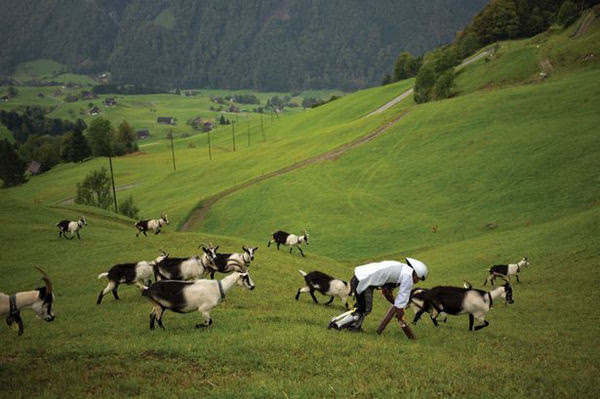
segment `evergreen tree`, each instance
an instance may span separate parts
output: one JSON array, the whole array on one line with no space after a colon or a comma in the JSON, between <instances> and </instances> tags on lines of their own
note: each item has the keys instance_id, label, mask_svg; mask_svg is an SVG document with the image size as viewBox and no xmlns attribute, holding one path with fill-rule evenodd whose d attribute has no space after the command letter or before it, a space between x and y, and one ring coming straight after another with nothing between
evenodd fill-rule
<instances>
[{"instance_id":1,"label":"evergreen tree","mask_svg":"<svg viewBox=\"0 0 600 399\"><path fill-rule=\"evenodd\" d=\"M451 97L453 93L452 92L454 81L454 73L452 69L448 69L448 70L442 73L437 79L435 84L433 88L433 98L438 99L442 99Z\"/></svg>"},{"instance_id":2,"label":"evergreen tree","mask_svg":"<svg viewBox=\"0 0 600 399\"><path fill-rule=\"evenodd\" d=\"M5 139L0 140L0 178L3 183L3 187L11 187L25 182L26 180L24 173L26 168L26 164L19 156L14 146Z\"/></svg>"},{"instance_id":3,"label":"evergreen tree","mask_svg":"<svg viewBox=\"0 0 600 399\"><path fill-rule=\"evenodd\" d=\"M567 26L574 22L578 18L579 11L578 7L571 1L567 0L561 6L557 15L557 21L560 25Z\"/></svg>"},{"instance_id":4,"label":"evergreen tree","mask_svg":"<svg viewBox=\"0 0 600 399\"><path fill-rule=\"evenodd\" d=\"M384 86L389 84L393 82L391 75L388 72L384 77L383 82L382 80L382 85Z\"/></svg>"},{"instance_id":5,"label":"evergreen tree","mask_svg":"<svg viewBox=\"0 0 600 399\"><path fill-rule=\"evenodd\" d=\"M113 129L110 121L101 117L99 117L92 120L87 130L87 140L93 156L107 156L112 155L111 140L113 133Z\"/></svg>"},{"instance_id":6,"label":"evergreen tree","mask_svg":"<svg viewBox=\"0 0 600 399\"><path fill-rule=\"evenodd\" d=\"M122 121L118 127L116 141L124 147L126 153L136 152L138 148L136 142L136 136L134 131L127 121Z\"/></svg>"},{"instance_id":7,"label":"evergreen tree","mask_svg":"<svg viewBox=\"0 0 600 399\"><path fill-rule=\"evenodd\" d=\"M91 155L91 151L85 137L80 130L77 129L62 136L60 153L61 155L61 159L65 162L80 162L82 161Z\"/></svg>"}]
</instances>

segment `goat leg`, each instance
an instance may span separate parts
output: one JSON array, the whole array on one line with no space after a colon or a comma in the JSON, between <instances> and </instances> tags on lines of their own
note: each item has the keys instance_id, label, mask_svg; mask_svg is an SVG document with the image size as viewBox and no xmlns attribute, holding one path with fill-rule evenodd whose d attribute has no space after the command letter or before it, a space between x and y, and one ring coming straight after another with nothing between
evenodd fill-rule
<instances>
[{"instance_id":1,"label":"goat leg","mask_svg":"<svg viewBox=\"0 0 600 399\"><path fill-rule=\"evenodd\" d=\"M300 252L302 256L302 257L306 257L305 256L301 248L300 247L299 245L298 247L297 247Z\"/></svg>"},{"instance_id":2,"label":"goat leg","mask_svg":"<svg viewBox=\"0 0 600 399\"><path fill-rule=\"evenodd\" d=\"M469 314L469 330L472 331L473 331L474 318L473 314Z\"/></svg>"},{"instance_id":3,"label":"goat leg","mask_svg":"<svg viewBox=\"0 0 600 399\"><path fill-rule=\"evenodd\" d=\"M309 292L314 302L317 304L319 303L315 295L314 294L314 290L310 290Z\"/></svg>"},{"instance_id":4,"label":"goat leg","mask_svg":"<svg viewBox=\"0 0 600 399\"><path fill-rule=\"evenodd\" d=\"M489 324L490 323L486 320L484 320L484 324L477 326L474 328L475 331L480 330L488 326Z\"/></svg>"},{"instance_id":5,"label":"goat leg","mask_svg":"<svg viewBox=\"0 0 600 399\"><path fill-rule=\"evenodd\" d=\"M324 304L327 305L331 304L334 300L334 296L330 296L330 297L329 301Z\"/></svg>"}]
</instances>

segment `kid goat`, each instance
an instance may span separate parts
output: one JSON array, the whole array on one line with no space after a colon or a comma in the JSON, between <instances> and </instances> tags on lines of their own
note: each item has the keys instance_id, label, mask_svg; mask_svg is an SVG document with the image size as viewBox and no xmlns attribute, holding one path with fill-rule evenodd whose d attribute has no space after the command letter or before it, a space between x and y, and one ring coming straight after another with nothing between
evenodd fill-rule
<instances>
[{"instance_id":1,"label":"kid goat","mask_svg":"<svg viewBox=\"0 0 600 399\"><path fill-rule=\"evenodd\" d=\"M234 253L230 254L226 253L221 254L217 253L212 266L209 263L210 275L211 279L214 279L215 272L228 273L234 271L246 271L254 257L254 252L258 250L258 247L250 248L242 247L244 253ZM215 253L218 248L218 246L216 246Z\"/></svg>"},{"instance_id":2,"label":"kid goat","mask_svg":"<svg viewBox=\"0 0 600 399\"><path fill-rule=\"evenodd\" d=\"M315 290L326 296L330 296L330 300L324 304L328 305L331 304L336 296L340 298L346 309L350 308L346 299L351 295L351 288L349 283L343 280L334 278L320 271L313 271L309 273L299 270L300 273L304 278L306 285L298 290L294 299L298 300L302 292L309 292L314 302L318 304L319 303L314 294Z\"/></svg>"},{"instance_id":3,"label":"kid goat","mask_svg":"<svg viewBox=\"0 0 600 399\"><path fill-rule=\"evenodd\" d=\"M52 312L53 295L52 288L52 284L49 276L41 268L37 267L35 268L43 274L42 280L45 282L45 287L41 287L31 291L24 291L11 295L7 295L0 292L0 317L7 317L6 321L9 326L16 322L19 328L18 335L22 335L24 331L24 327L22 319L20 315L20 311L27 308L31 308L36 313L38 318L42 318L49 323L54 320L55 316Z\"/></svg>"},{"instance_id":4,"label":"kid goat","mask_svg":"<svg viewBox=\"0 0 600 399\"><path fill-rule=\"evenodd\" d=\"M59 238L62 236L67 239L73 239L75 232L80 240L79 230L85 226L87 226L86 220L81 216L78 221L62 220L55 225L59 228ZM70 238L66 236L67 231L68 232L72 233Z\"/></svg>"},{"instance_id":5,"label":"kid goat","mask_svg":"<svg viewBox=\"0 0 600 399\"><path fill-rule=\"evenodd\" d=\"M97 305L101 304L103 297L111 291L116 301L119 299L117 291L119 284L123 283L129 285L137 284L140 288L145 284L150 285L152 277L154 273L154 267L168 257L168 254L161 250L161 255L152 261L142 261L135 263L127 263L114 265L108 272L102 273L98 276L99 279L107 277L109 281L107 287L99 293L97 300Z\"/></svg>"},{"instance_id":6,"label":"kid goat","mask_svg":"<svg viewBox=\"0 0 600 399\"><path fill-rule=\"evenodd\" d=\"M159 262L154 265L155 281L162 280L182 280L199 279L208 272L208 268L214 265L214 260L216 257L216 248L200 246L204 252L201 257L195 256L187 258L174 258L168 257Z\"/></svg>"},{"instance_id":7,"label":"kid goat","mask_svg":"<svg viewBox=\"0 0 600 399\"><path fill-rule=\"evenodd\" d=\"M162 318L166 309L179 313L188 313L197 310L202 314L204 322L196 324L196 328L211 326L212 322L210 311L219 304L236 284L253 291L255 287L248 273L235 272L221 280L198 280L191 282L167 280L162 280L142 290L142 294L152 303L153 308L150 314L150 329L154 330L155 320L160 327L164 329Z\"/></svg>"},{"instance_id":8,"label":"kid goat","mask_svg":"<svg viewBox=\"0 0 600 399\"><path fill-rule=\"evenodd\" d=\"M137 230L136 236L137 238L141 232L147 237L146 231L153 230L155 235L160 233L160 230L163 225L168 225L169 223L168 219L166 214L161 214L160 218L158 219L142 220L135 223L135 226Z\"/></svg>"},{"instance_id":9,"label":"kid goat","mask_svg":"<svg viewBox=\"0 0 600 399\"><path fill-rule=\"evenodd\" d=\"M511 285L507 283L489 292L472 288L471 284L466 283L465 288L445 286L438 286L426 291L414 294L415 299L423 301L423 306L416 314L412 324L416 324L423 313L431 311L432 315L431 318L435 325L438 326L437 318L441 312L452 315L469 313L469 330L479 330L488 326L489 322L484 318L491 308L494 300L500 297L504 297L507 303L513 303ZM473 328L474 318L477 318L482 324Z\"/></svg>"},{"instance_id":10,"label":"kid goat","mask_svg":"<svg viewBox=\"0 0 600 399\"><path fill-rule=\"evenodd\" d=\"M306 231L304 231L303 235L299 236L282 231L279 231L272 233L272 238L268 244L268 248L272 243L276 243L278 251L281 244L282 245L290 246L290 255L293 248L297 247L303 257L305 256L300 246L300 244L304 242L307 246L309 244L308 239L309 237Z\"/></svg>"},{"instance_id":11,"label":"kid goat","mask_svg":"<svg viewBox=\"0 0 600 399\"><path fill-rule=\"evenodd\" d=\"M520 282L518 273L521 271L521 267L529 266L529 261L528 263L527 257L523 257L517 264L499 265L494 265L488 270L489 274L488 278L484 281L483 285L485 286L489 280L493 286L496 278L499 277L508 282L510 282L510 276L515 275L517 282Z\"/></svg>"}]
</instances>

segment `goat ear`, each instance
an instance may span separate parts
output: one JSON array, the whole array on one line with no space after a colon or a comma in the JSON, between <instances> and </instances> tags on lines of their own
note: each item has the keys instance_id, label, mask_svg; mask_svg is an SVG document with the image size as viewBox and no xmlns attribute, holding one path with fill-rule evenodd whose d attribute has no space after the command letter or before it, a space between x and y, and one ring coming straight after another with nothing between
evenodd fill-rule
<instances>
[{"instance_id":1,"label":"goat ear","mask_svg":"<svg viewBox=\"0 0 600 399\"><path fill-rule=\"evenodd\" d=\"M258 250L259 248L258 247L254 247L253 250L254 252Z\"/></svg>"},{"instance_id":2,"label":"goat ear","mask_svg":"<svg viewBox=\"0 0 600 399\"><path fill-rule=\"evenodd\" d=\"M216 246L214 249L215 253L217 251L220 246Z\"/></svg>"},{"instance_id":3,"label":"goat ear","mask_svg":"<svg viewBox=\"0 0 600 399\"><path fill-rule=\"evenodd\" d=\"M248 249L244 246L242 246L242 248L244 252L248 252Z\"/></svg>"}]
</instances>

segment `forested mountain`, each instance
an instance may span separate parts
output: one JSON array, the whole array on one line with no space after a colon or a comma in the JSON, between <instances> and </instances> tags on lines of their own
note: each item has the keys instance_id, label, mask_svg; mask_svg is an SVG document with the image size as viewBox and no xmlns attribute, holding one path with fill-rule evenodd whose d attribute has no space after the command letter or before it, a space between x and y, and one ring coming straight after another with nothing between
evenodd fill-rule
<instances>
[{"instance_id":1,"label":"forested mountain","mask_svg":"<svg viewBox=\"0 0 600 399\"><path fill-rule=\"evenodd\" d=\"M249 88L263 90L283 90L313 88L333 88L352 89L379 84L387 69L401 51L421 54L434 47L452 41L455 35L488 1L483 0L211 0L0 0L0 74L10 74L16 63L41 58L50 58L67 65L75 72L111 71L113 82L142 84L165 87L196 87Z\"/></svg>"}]
</instances>

